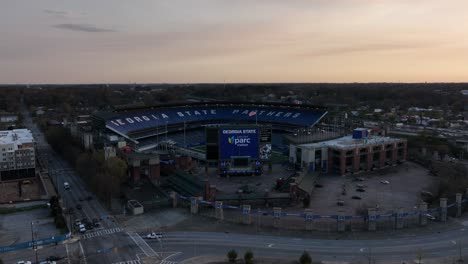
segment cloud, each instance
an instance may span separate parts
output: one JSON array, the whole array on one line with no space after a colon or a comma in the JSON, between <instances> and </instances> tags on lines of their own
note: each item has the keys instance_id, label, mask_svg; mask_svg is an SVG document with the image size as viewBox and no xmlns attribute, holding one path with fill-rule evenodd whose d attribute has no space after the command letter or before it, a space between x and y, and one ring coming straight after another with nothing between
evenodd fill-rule
<instances>
[{"instance_id":1,"label":"cloud","mask_svg":"<svg viewBox=\"0 0 468 264\"><path fill-rule=\"evenodd\" d=\"M61 10L45 9L44 8L43 12L50 15L61 17L67 17L71 14L69 12Z\"/></svg>"},{"instance_id":2,"label":"cloud","mask_svg":"<svg viewBox=\"0 0 468 264\"><path fill-rule=\"evenodd\" d=\"M53 27L61 29L69 30L73 31L86 32L92 33L111 32L115 32L115 30L111 29L98 27L94 25L86 24L73 24L69 23L67 24L59 24L53 25Z\"/></svg>"},{"instance_id":3,"label":"cloud","mask_svg":"<svg viewBox=\"0 0 468 264\"><path fill-rule=\"evenodd\" d=\"M439 46L439 44L433 43L434 44L412 43L399 44L379 43L375 43L373 44L358 44L333 47L329 48L319 49L313 52L299 54L302 56L326 56L341 55L353 53L374 52L389 52L398 51L413 50L422 48L426 48L434 46Z\"/></svg>"}]
</instances>

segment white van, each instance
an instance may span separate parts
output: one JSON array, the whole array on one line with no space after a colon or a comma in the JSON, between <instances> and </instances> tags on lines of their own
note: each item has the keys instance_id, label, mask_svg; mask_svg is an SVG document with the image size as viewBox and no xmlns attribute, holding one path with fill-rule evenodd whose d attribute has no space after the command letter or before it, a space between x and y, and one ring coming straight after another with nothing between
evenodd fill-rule
<instances>
[{"instance_id":1,"label":"white van","mask_svg":"<svg viewBox=\"0 0 468 264\"><path fill-rule=\"evenodd\" d=\"M68 182L64 182L64 188L67 190L71 189L70 188L70 186Z\"/></svg>"}]
</instances>

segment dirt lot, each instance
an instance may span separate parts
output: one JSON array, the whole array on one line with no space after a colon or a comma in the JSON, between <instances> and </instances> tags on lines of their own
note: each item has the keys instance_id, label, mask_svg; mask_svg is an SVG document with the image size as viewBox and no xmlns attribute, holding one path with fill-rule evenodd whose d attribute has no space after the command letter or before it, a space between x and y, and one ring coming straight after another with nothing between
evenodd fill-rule
<instances>
[{"instance_id":1,"label":"dirt lot","mask_svg":"<svg viewBox=\"0 0 468 264\"><path fill-rule=\"evenodd\" d=\"M407 210L411 210L420 203L420 191L429 188L435 179L426 168L413 163L408 162L398 166L386 168L379 171L357 175L364 181L353 181L353 177L329 176L323 176L317 181L324 187L316 189L312 192L310 208L323 215L328 214L336 214L337 210L342 210L349 215L355 215L357 209L378 206L378 213L385 213L390 212L395 209L401 207ZM356 192L358 183L363 185L365 192ZM337 205L337 200L344 200L344 206ZM362 200L357 200L350 198L353 196L359 196ZM346 190L346 195L341 194L344 185ZM387 185L380 181L389 181Z\"/></svg>"},{"instance_id":2,"label":"dirt lot","mask_svg":"<svg viewBox=\"0 0 468 264\"><path fill-rule=\"evenodd\" d=\"M18 186L18 182L4 182L0 183L0 203L7 203L11 201L16 201L35 200L40 199L41 192L41 188L40 183L38 178L34 180L30 180L31 183L24 185L22 185L22 196L19 196Z\"/></svg>"}]
</instances>

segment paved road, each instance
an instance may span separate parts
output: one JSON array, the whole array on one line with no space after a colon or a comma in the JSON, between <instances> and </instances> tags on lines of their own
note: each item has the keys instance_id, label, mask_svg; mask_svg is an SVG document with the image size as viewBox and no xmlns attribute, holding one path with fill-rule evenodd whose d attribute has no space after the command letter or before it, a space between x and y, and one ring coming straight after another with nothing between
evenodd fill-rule
<instances>
[{"instance_id":1,"label":"paved road","mask_svg":"<svg viewBox=\"0 0 468 264\"><path fill-rule=\"evenodd\" d=\"M363 261L371 255L378 260L409 261L414 259L417 251L422 250L424 258L437 258L458 256L461 242L461 250L463 254L468 254L467 232L464 228L437 234L402 238L392 238L377 240L335 240L311 239L257 235L203 232L173 232L164 234L162 241L153 240L149 243L154 249L172 253L173 255L166 260L177 262L197 255L217 255L224 256L231 249L235 249L239 252L244 252L248 249L252 249L257 255L297 258L305 249L318 259L327 260L354 261Z\"/></svg>"}]
</instances>

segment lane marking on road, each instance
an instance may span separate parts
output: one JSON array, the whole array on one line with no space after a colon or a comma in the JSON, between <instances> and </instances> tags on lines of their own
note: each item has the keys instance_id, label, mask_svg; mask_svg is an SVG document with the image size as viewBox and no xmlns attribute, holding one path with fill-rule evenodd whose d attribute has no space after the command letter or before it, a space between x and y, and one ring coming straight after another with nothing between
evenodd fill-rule
<instances>
[{"instance_id":1,"label":"lane marking on road","mask_svg":"<svg viewBox=\"0 0 468 264\"><path fill-rule=\"evenodd\" d=\"M275 244L268 244L268 248L272 248Z\"/></svg>"},{"instance_id":2,"label":"lane marking on road","mask_svg":"<svg viewBox=\"0 0 468 264\"><path fill-rule=\"evenodd\" d=\"M83 247L82 246L81 241L79 241L79 245L82 253L83 255L83 260L85 264L87 264L87 262Z\"/></svg>"},{"instance_id":3,"label":"lane marking on road","mask_svg":"<svg viewBox=\"0 0 468 264\"><path fill-rule=\"evenodd\" d=\"M128 232L127 233L130 237L135 243L142 251L145 255L149 257L154 256L159 257L159 254L156 253L141 237L141 236L136 233L132 233Z\"/></svg>"},{"instance_id":4,"label":"lane marking on road","mask_svg":"<svg viewBox=\"0 0 468 264\"><path fill-rule=\"evenodd\" d=\"M358 251L363 252L365 251L365 248L359 248L361 249Z\"/></svg>"},{"instance_id":5,"label":"lane marking on road","mask_svg":"<svg viewBox=\"0 0 468 264\"><path fill-rule=\"evenodd\" d=\"M68 248L68 244L65 244L66 251L67 255L67 260L68 264L70 264L70 257Z\"/></svg>"},{"instance_id":6,"label":"lane marking on road","mask_svg":"<svg viewBox=\"0 0 468 264\"><path fill-rule=\"evenodd\" d=\"M458 244L457 243L457 242L453 240L449 241L454 245Z\"/></svg>"},{"instance_id":7,"label":"lane marking on road","mask_svg":"<svg viewBox=\"0 0 468 264\"><path fill-rule=\"evenodd\" d=\"M87 239L95 237L99 237L101 236L108 235L121 232L122 231L124 231L120 228L112 228L110 229L102 230L94 232L87 233L83 235L82 236L83 239Z\"/></svg>"},{"instance_id":8,"label":"lane marking on road","mask_svg":"<svg viewBox=\"0 0 468 264\"><path fill-rule=\"evenodd\" d=\"M139 260L130 260L128 261L115 262L111 264L141 264L141 261Z\"/></svg>"},{"instance_id":9,"label":"lane marking on road","mask_svg":"<svg viewBox=\"0 0 468 264\"><path fill-rule=\"evenodd\" d=\"M176 252L172 254L163 259L160 263L161 264L177 264L178 262L173 261L169 261L168 259L180 254L182 254L182 252Z\"/></svg>"}]
</instances>

